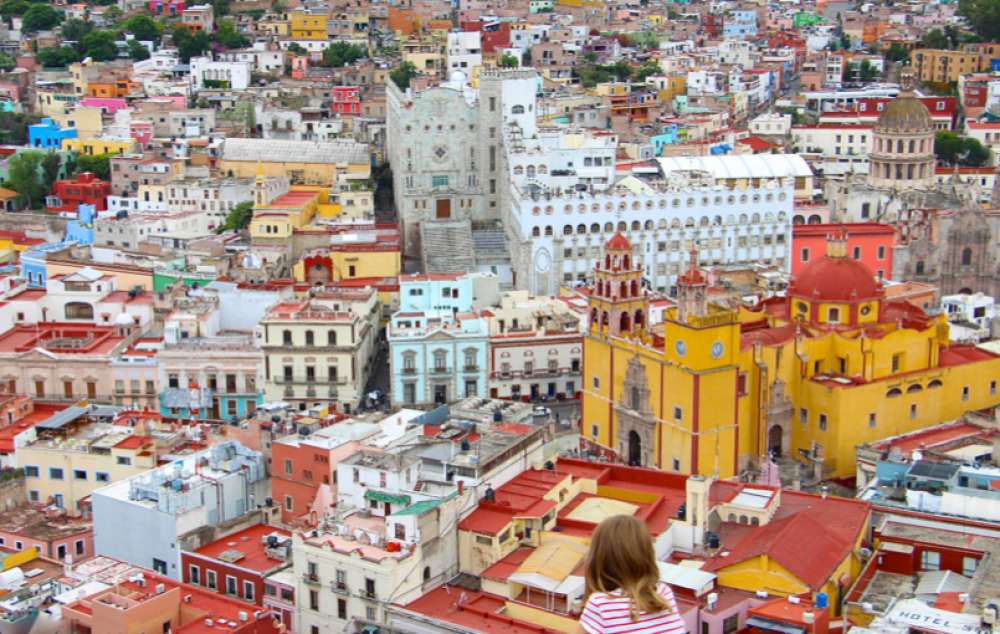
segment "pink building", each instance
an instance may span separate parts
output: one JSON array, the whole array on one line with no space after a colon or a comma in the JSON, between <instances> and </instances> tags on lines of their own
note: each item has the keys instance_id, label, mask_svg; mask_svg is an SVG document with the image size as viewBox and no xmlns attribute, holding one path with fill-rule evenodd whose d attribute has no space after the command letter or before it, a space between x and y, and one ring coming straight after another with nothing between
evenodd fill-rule
<instances>
[{"instance_id":1,"label":"pink building","mask_svg":"<svg viewBox=\"0 0 1000 634\"><path fill-rule=\"evenodd\" d=\"M150 11L158 15L177 16L183 13L185 6L185 0L149 0L147 6Z\"/></svg>"},{"instance_id":2,"label":"pink building","mask_svg":"<svg viewBox=\"0 0 1000 634\"><path fill-rule=\"evenodd\" d=\"M94 556L92 521L88 519L70 517L63 511L47 513L41 505L26 505L0 512L0 547L13 551L35 548L42 557L62 561L69 555L75 562Z\"/></svg>"},{"instance_id":3,"label":"pink building","mask_svg":"<svg viewBox=\"0 0 1000 634\"><path fill-rule=\"evenodd\" d=\"M118 110L126 109L128 105L125 99L121 98L84 97L83 97L80 101L80 105L86 107L91 107L100 108L106 113L111 115L115 114Z\"/></svg>"}]
</instances>

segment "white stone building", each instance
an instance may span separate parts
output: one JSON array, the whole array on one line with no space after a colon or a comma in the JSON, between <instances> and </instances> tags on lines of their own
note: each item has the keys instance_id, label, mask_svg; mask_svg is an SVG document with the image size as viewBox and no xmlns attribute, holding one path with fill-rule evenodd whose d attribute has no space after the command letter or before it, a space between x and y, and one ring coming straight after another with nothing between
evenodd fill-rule
<instances>
[{"instance_id":1,"label":"white stone building","mask_svg":"<svg viewBox=\"0 0 1000 634\"><path fill-rule=\"evenodd\" d=\"M790 155L763 155L748 157L702 157L658 159L656 171L647 168L609 186L595 183L571 185L560 171L553 182L535 166L536 177L530 182L511 180L506 225L517 287L539 295L555 294L562 285L586 280L603 245L616 231L624 233L643 257L645 283L662 292L671 291L676 278L686 267L691 249L696 248L704 264L746 264L759 262L788 269L793 203L797 191L812 192L812 175L802 158ZM549 161L542 152L536 159L542 166ZM613 144L607 151L614 157Z\"/></svg>"},{"instance_id":2,"label":"white stone building","mask_svg":"<svg viewBox=\"0 0 1000 634\"><path fill-rule=\"evenodd\" d=\"M868 155L872 147L873 130L871 126L857 125L821 124L813 125L793 126L790 131L795 151L809 160L814 168L821 169L825 176L849 174L867 174L869 169Z\"/></svg>"},{"instance_id":3,"label":"white stone building","mask_svg":"<svg viewBox=\"0 0 1000 634\"><path fill-rule=\"evenodd\" d=\"M199 91L209 88L232 90L244 90L249 86L250 82L252 67L249 62L234 62L214 61L208 57L193 57L190 61L190 79L192 90Z\"/></svg>"},{"instance_id":4,"label":"white stone building","mask_svg":"<svg viewBox=\"0 0 1000 634\"><path fill-rule=\"evenodd\" d=\"M453 218L477 221L500 219L500 195L505 182L501 169L503 124L517 120L527 136L535 130L535 102L538 86L538 75L532 69L490 69L481 73L479 95L460 80L415 93L401 90L391 81L387 83L386 155L392 167L395 204L399 214L404 243L404 253L416 255L419 251L419 223L424 220Z\"/></svg>"}]
</instances>

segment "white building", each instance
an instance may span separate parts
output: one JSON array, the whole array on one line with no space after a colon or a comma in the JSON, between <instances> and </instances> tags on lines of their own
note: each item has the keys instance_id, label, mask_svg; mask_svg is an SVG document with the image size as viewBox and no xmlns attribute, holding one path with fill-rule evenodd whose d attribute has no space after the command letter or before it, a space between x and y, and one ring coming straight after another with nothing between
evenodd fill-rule
<instances>
[{"instance_id":1,"label":"white building","mask_svg":"<svg viewBox=\"0 0 1000 634\"><path fill-rule=\"evenodd\" d=\"M790 131L795 151L809 160L814 167L822 170L825 176L848 174L867 174L869 170L868 155L871 149L873 133L872 126L858 125L821 124L813 125L793 126Z\"/></svg>"},{"instance_id":2,"label":"white building","mask_svg":"<svg viewBox=\"0 0 1000 634\"><path fill-rule=\"evenodd\" d=\"M284 67L284 52L279 49L272 50L267 48L264 43L256 43L252 48L223 52L219 54L219 61L240 62L250 63L255 71L264 73L281 72Z\"/></svg>"},{"instance_id":3,"label":"white building","mask_svg":"<svg viewBox=\"0 0 1000 634\"><path fill-rule=\"evenodd\" d=\"M529 296L526 291L513 291L504 294L498 306L491 308L487 319L489 330L488 353L488 387L490 397L517 400L527 396L536 401L541 396L551 400L575 397L581 387L582 341L583 324L581 319L569 303L560 298Z\"/></svg>"},{"instance_id":4,"label":"white building","mask_svg":"<svg viewBox=\"0 0 1000 634\"><path fill-rule=\"evenodd\" d=\"M787 136L792 130L792 115L786 114L767 112L759 115L749 122L749 132L754 135L771 136Z\"/></svg>"},{"instance_id":5,"label":"white building","mask_svg":"<svg viewBox=\"0 0 1000 634\"><path fill-rule=\"evenodd\" d=\"M793 201L798 191L812 193L812 173L802 159L793 155L743 156L658 158L656 168L645 168L609 186L592 182L572 187L560 171L555 182L535 168L536 177L528 182L512 179L506 222L517 286L537 295L555 294L560 286L588 279L603 244L616 232L624 233L642 256L647 284L661 291L672 290L675 278L685 269L690 250L697 248L702 264L747 264L759 262L788 269ZM551 161L540 151L536 160L543 166ZM614 157L613 144L606 150Z\"/></svg>"},{"instance_id":6,"label":"white building","mask_svg":"<svg viewBox=\"0 0 1000 634\"><path fill-rule=\"evenodd\" d=\"M95 490L91 496L93 512L95 553L148 568L177 580L181 579L180 560L180 537L202 527L219 525L243 516L266 498L266 473L264 456L259 452L249 450L236 441L227 441L169 464Z\"/></svg>"},{"instance_id":7,"label":"white building","mask_svg":"<svg viewBox=\"0 0 1000 634\"><path fill-rule=\"evenodd\" d=\"M482 58L481 37L479 31L462 31L448 33L447 50L447 65L449 74L456 71L461 72L470 77L474 68L482 65Z\"/></svg>"},{"instance_id":8,"label":"white building","mask_svg":"<svg viewBox=\"0 0 1000 634\"><path fill-rule=\"evenodd\" d=\"M190 61L190 80L193 90L198 91L207 89L244 90L250 85L252 66L250 62L237 62L215 61L208 57L193 57Z\"/></svg>"},{"instance_id":9,"label":"white building","mask_svg":"<svg viewBox=\"0 0 1000 634\"><path fill-rule=\"evenodd\" d=\"M950 324L950 340L968 343L978 342L991 338L993 323L997 316L995 301L993 297L980 293L947 295L941 298L941 306Z\"/></svg>"},{"instance_id":10,"label":"white building","mask_svg":"<svg viewBox=\"0 0 1000 634\"><path fill-rule=\"evenodd\" d=\"M236 205L243 202L252 202L254 198L254 179L230 177L205 179L193 178L174 180L164 187L166 191L166 206L169 211L205 211L218 220L223 220ZM269 177L264 179L263 186L267 201L274 200L288 191L289 183L288 178Z\"/></svg>"}]
</instances>

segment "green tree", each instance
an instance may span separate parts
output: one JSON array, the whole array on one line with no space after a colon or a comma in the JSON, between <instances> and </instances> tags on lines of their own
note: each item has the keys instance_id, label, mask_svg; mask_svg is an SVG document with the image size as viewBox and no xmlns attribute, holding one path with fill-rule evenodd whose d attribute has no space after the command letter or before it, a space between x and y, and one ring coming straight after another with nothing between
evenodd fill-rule
<instances>
[{"instance_id":1,"label":"green tree","mask_svg":"<svg viewBox=\"0 0 1000 634\"><path fill-rule=\"evenodd\" d=\"M57 68L64 67L74 62L80 61L81 56L76 49L67 46L46 48L39 51L36 55L36 59L43 67L52 68Z\"/></svg>"},{"instance_id":2,"label":"green tree","mask_svg":"<svg viewBox=\"0 0 1000 634\"><path fill-rule=\"evenodd\" d=\"M0 112L0 144L13 145L26 145L28 142L28 126L35 123L39 120L39 116L33 114L6 112Z\"/></svg>"},{"instance_id":3,"label":"green tree","mask_svg":"<svg viewBox=\"0 0 1000 634\"><path fill-rule=\"evenodd\" d=\"M212 3L215 16L224 16L230 14L230 0L212 0L211 5Z\"/></svg>"},{"instance_id":4,"label":"green tree","mask_svg":"<svg viewBox=\"0 0 1000 634\"><path fill-rule=\"evenodd\" d=\"M47 4L32 4L22 16L22 29L27 32L35 32L50 29L56 26L61 22L63 17L61 13L51 6Z\"/></svg>"},{"instance_id":5,"label":"green tree","mask_svg":"<svg viewBox=\"0 0 1000 634\"><path fill-rule=\"evenodd\" d=\"M308 51L306 49L296 42L292 42L287 46L287 51L294 54L299 56L308 54Z\"/></svg>"},{"instance_id":6,"label":"green tree","mask_svg":"<svg viewBox=\"0 0 1000 634\"><path fill-rule=\"evenodd\" d=\"M1000 3L995 0L959 0L958 12L961 16L965 17L973 31L984 41L995 41L1000 39Z\"/></svg>"},{"instance_id":7,"label":"green tree","mask_svg":"<svg viewBox=\"0 0 1000 634\"><path fill-rule=\"evenodd\" d=\"M0 16L8 20L12 17L21 16L33 5L26 0L4 0L0 5Z\"/></svg>"},{"instance_id":8,"label":"green tree","mask_svg":"<svg viewBox=\"0 0 1000 634\"><path fill-rule=\"evenodd\" d=\"M212 39L225 48L232 49L244 48L250 45L250 41L242 34L236 31L233 21L228 19L223 19L219 21L217 31L213 34Z\"/></svg>"},{"instance_id":9,"label":"green tree","mask_svg":"<svg viewBox=\"0 0 1000 634\"><path fill-rule=\"evenodd\" d=\"M80 43L87 33L93 31L93 23L76 18L72 18L63 22L60 27L60 30L63 40Z\"/></svg>"},{"instance_id":10,"label":"green tree","mask_svg":"<svg viewBox=\"0 0 1000 634\"><path fill-rule=\"evenodd\" d=\"M134 61L140 61L148 59L151 55L148 49L137 40L133 39L128 41L128 49L129 57Z\"/></svg>"},{"instance_id":11,"label":"green tree","mask_svg":"<svg viewBox=\"0 0 1000 634\"><path fill-rule=\"evenodd\" d=\"M416 66L409 62L403 62L389 73L390 78L399 88L404 90L408 88L411 80L417 76L418 72Z\"/></svg>"},{"instance_id":12,"label":"green tree","mask_svg":"<svg viewBox=\"0 0 1000 634\"><path fill-rule=\"evenodd\" d=\"M172 38L174 43L178 49L179 56L184 63L188 63L192 57L196 57L205 53L209 48L210 44L210 40L208 35L202 31L198 31L193 34L186 26L177 26L172 33Z\"/></svg>"},{"instance_id":13,"label":"green tree","mask_svg":"<svg viewBox=\"0 0 1000 634\"><path fill-rule=\"evenodd\" d=\"M878 69L867 59L863 59L860 64L859 73L860 81L864 83L871 83L878 77Z\"/></svg>"},{"instance_id":14,"label":"green tree","mask_svg":"<svg viewBox=\"0 0 1000 634\"><path fill-rule=\"evenodd\" d=\"M646 30L637 32L631 35L632 42L636 46L648 50L659 48L660 39L658 35L652 31Z\"/></svg>"},{"instance_id":15,"label":"green tree","mask_svg":"<svg viewBox=\"0 0 1000 634\"><path fill-rule=\"evenodd\" d=\"M850 35L845 32L841 32L839 45L840 49L848 50L851 49L852 44Z\"/></svg>"},{"instance_id":16,"label":"green tree","mask_svg":"<svg viewBox=\"0 0 1000 634\"><path fill-rule=\"evenodd\" d=\"M52 151L48 151L45 155L41 162L42 178L42 183L46 193L51 192L53 185L59 177L62 166L62 157L58 152Z\"/></svg>"},{"instance_id":17,"label":"green tree","mask_svg":"<svg viewBox=\"0 0 1000 634\"><path fill-rule=\"evenodd\" d=\"M237 203L228 214L224 222L216 231L219 233L230 230L236 231L240 231L248 227L253 217L253 203L249 201Z\"/></svg>"},{"instance_id":18,"label":"green tree","mask_svg":"<svg viewBox=\"0 0 1000 634\"><path fill-rule=\"evenodd\" d=\"M6 72L12 70L16 65L16 59L10 55L5 53L0 53L0 71Z\"/></svg>"},{"instance_id":19,"label":"green tree","mask_svg":"<svg viewBox=\"0 0 1000 634\"><path fill-rule=\"evenodd\" d=\"M94 61L109 61L115 59L117 55L117 48L115 44L118 38L115 32L108 30L97 30L89 33L84 37L81 43L81 48L83 53L86 57L90 57Z\"/></svg>"},{"instance_id":20,"label":"green tree","mask_svg":"<svg viewBox=\"0 0 1000 634\"><path fill-rule=\"evenodd\" d=\"M334 42L323 51L322 64L329 67L342 67L354 63L355 61L364 57L366 53L364 49L356 45L341 41Z\"/></svg>"},{"instance_id":21,"label":"green tree","mask_svg":"<svg viewBox=\"0 0 1000 634\"><path fill-rule=\"evenodd\" d=\"M105 18L111 23L116 22L121 19L124 15L122 9L117 6L109 6L104 13Z\"/></svg>"},{"instance_id":22,"label":"green tree","mask_svg":"<svg viewBox=\"0 0 1000 634\"><path fill-rule=\"evenodd\" d=\"M518 68L519 62L516 56L506 53L499 58L498 62L498 66L502 68Z\"/></svg>"},{"instance_id":23,"label":"green tree","mask_svg":"<svg viewBox=\"0 0 1000 634\"><path fill-rule=\"evenodd\" d=\"M75 173L89 172L104 180L110 180L110 159L114 154L86 155L76 155Z\"/></svg>"},{"instance_id":24,"label":"green tree","mask_svg":"<svg viewBox=\"0 0 1000 634\"><path fill-rule=\"evenodd\" d=\"M271 7L271 11L279 15L283 14L287 10L287 6L283 0L273 0Z\"/></svg>"},{"instance_id":25,"label":"green tree","mask_svg":"<svg viewBox=\"0 0 1000 634\"><path fill-rule=\"evenodd\" d=\"M894 62L901 62L906 60L910 57L907 49L897 42L893 42L887 50L885 51L884 56L887 61Z\"/></svg>"},{"instance_id":26,"label":"green tree","mask_svg":"<svg viewBox=\"0 0 1000 634\"><path fill-rule=\"evenodd\" d=\"M960 163L965 166L976 167L982 167L989 164L991 157L991 153L989 149L985 147L976 139L970 137L966 137L963 142L963 148L964 152Z\"/></svg>"},{"instance_id":27,"label":"green tree","mask_svg":"<svg viewBox=\"0 0 1000 634\"><path fill-rule=\"evenodd\" d=\"M956 165L974 167L980 167L989 163L991 156L990 151L974 138L961 136L954 132L938 131L935 138L935 154L939 162L952 166Z\"/></svg>"},{"instance_id":28,"label":"green tree","mask_svg":"<svg viewBox=\"0 0 1000 634\"><path fill-rule=\"evenodd\" d=\"M647 60L635 71L634 76L635 81L640 82L644 82L648 77L657 75L662 73L659 63L655 60Z\"/></svg>"},{"instance_id":29,"label":"green tree","mask_svg":"<svg viewBox=\"0 0 1000 634\"><path fill-rule=\"evenodd\" d=\"M941 29L935 28L925 33L921 40L921 47L933 49L950 49L950 43L948 38Z\"/></svg>"},{"instance_id":30,"label":"green tree","mask_svg":"<svg viewBox=\"0 0 1000 634\"><path fill-rule=\"evenodd\" d=\"M46 192L42 182L41 166L45 155L38 151L27 151L17 154L8 161L8 176L4 186L18 193L19 200L25 208L30 209L40 207Z\"/></svg>"},{"instance_id":31,"label":"green tree","mask_svg":"<svg viewBox=\"0 0 1000 634\"><path fill-rule=\"evenodd\" d=\"M121 24L121 28L125 31L134 35L136 39L143 41L158 41L162 34L163 28L161 24L146 14L137 14L127 19Z\"/></svg>"}]
</instances>

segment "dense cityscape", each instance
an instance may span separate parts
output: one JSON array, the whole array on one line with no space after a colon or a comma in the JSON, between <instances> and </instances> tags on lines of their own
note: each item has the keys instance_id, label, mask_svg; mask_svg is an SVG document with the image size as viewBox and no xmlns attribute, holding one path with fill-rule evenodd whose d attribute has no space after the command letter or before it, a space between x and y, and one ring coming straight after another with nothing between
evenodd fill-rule
<instances>
[{"instance_id":1,"label":"dense cityscape","mask_svg":"<svg viewBox=\"0 0 1000 634\"><path fill-rule=\"evenodd\" d=\"M2 0L0 18L0 634L611 634L1000 633L1000 0L204 0Z\"/></svg>"}]
</instances>

